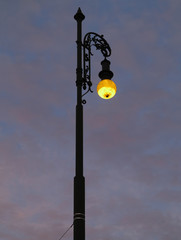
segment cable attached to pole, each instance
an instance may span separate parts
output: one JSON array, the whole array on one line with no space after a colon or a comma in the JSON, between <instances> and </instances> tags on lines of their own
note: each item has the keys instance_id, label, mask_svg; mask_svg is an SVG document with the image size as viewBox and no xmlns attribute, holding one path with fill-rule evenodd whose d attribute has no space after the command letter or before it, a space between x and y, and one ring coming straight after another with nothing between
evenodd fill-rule
<instances>
[{"instance_id":1,"label":"cable attached to pole","mask_svg":"<svg viewBox=\"0 0 181 240\"><path fill-rule=\"evenodd\" d=\"M74 223L72 223L70 227L66 230L58 240L61 240L72 227L73 227Z\"/></svg>"}]
</instances>

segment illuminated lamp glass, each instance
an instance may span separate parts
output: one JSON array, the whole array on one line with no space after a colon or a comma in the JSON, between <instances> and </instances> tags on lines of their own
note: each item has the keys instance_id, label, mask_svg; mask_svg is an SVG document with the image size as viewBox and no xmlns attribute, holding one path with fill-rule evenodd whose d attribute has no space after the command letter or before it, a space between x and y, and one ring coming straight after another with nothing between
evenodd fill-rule
<instances>
[{"instance_id":1,"label":"illuminated lamp glass","mask_svg":"<svg viewBox=\"0 0 181 240\"><path fill-rule=\"evenodd\" d=\"M117 91L116 85L112 80L108 79L103 79L105 80L101 80L97 86L97 92L100 97L104 99L109 99L113 97L114 97L115 93L116 95L116 89Z\"/></svg>"}]
</instances>

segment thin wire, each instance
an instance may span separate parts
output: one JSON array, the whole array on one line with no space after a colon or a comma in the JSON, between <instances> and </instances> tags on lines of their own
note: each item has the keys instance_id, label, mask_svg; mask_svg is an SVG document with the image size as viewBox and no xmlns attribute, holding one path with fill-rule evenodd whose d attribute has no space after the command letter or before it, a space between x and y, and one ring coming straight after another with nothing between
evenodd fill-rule
<instances>
[{"instance_id":1,"label":"thin wire","mask_svg":"<svg viewBox=\"0 0 181 240\"><path fill-rule=\"evenodd\" d=\"M73 222L71 225L63 234L59 239L60 240L61 240L72 227L74 224Z\"/></svg>"}]
</instances>

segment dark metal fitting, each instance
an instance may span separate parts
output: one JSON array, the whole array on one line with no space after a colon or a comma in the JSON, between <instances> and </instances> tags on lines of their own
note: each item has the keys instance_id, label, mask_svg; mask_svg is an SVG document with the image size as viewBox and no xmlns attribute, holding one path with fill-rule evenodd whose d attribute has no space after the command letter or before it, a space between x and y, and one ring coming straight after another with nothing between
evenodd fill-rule
<instances>
[{"instance_id":1,"label":"dark metal fitting","mask_svg":"<svg viewBox=\"0 0 181 240\"><path fill-rule=\"evenodd\" d=\"M75 215L74 213L74 221L77 220L84 220L85 222L85 214L80 213L76 213Z\"/></svg>"},{"instance_id":2,"label":"dark metal fitting","mask_svg":"<svg viewBox=\"0 0 181 240\"><path fill-rule=\"evenodd\" d=\"M102 67L102 70L99 74L99 76L101 80L106 79L111 79L113 77L113 73L110 69L110 61L105 58L101 63Z\"/></svg>"},{"instance_id":3,"label":"dark metal fitting","mask_svg":"<svg viewBox=\"0 0 181 240\"><path fill-rule=\"evenodd\" d=\"M74 17L75 20L80 21L78 20L82 21L86 18L85 17L80 8L79 8L77 12Z\"/></svg>"}]
</instances>

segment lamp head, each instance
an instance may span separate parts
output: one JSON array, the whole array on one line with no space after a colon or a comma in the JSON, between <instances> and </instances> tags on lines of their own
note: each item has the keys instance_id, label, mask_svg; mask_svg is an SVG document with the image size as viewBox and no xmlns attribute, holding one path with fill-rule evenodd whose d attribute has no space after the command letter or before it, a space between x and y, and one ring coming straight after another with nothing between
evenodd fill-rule
<instances>
[{"instance_id":1,"label":"lamp head","mask_svg":"<svg viewBox=\"0 0 181 240\"><path fill-rule=\"evenodd\" d=\"M105 58L101 63L102 67L102 71L99 74L99 78L100 76L101 80L97 86L97 90L98 94L101 98L108 99L112 98L116 93L116 89L117 91L116 84L110 79L113 77L113 73L110 69L110 61L109 61Z\"/></svg>"}]
</instances>

